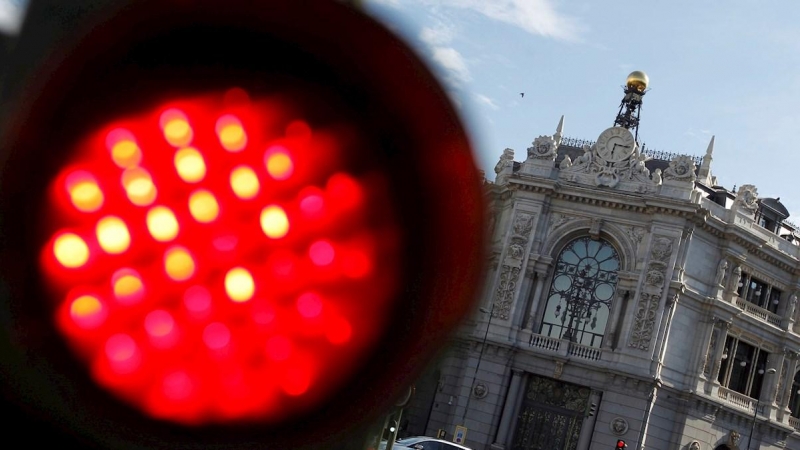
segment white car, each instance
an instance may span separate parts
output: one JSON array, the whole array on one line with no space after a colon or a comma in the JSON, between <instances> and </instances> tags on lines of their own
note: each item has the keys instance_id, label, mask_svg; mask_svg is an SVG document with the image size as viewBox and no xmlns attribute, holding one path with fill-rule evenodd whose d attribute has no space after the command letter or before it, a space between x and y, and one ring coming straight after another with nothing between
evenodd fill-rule
<instances>
[{"instance_id":1,"label":"white car","mask_svg":"<svg viewBox=\"0 0 800 450\"><path fill-rule=\"evenodd\" d=\"M419 436L415 437L410 437L399 440L394 443L392 449L403 450L472 450L467 447L451 442L430 437ZM385 450L386 446L386 442L384 441L380 443L379 450Z\"/></svg>"}]
</instances>

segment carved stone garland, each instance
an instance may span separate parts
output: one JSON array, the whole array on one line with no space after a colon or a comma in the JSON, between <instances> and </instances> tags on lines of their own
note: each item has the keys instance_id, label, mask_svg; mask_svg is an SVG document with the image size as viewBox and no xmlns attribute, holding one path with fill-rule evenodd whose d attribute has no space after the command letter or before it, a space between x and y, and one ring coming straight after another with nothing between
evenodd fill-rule
<instances>
[{"instance_id":1,"label":"carved stone garland","mask_svg":"<svg viewBox=\"0 0 800 450\"><path fill-rule=\"evenodd\" d=\"M511 238L501 270L500 277L493 304L492 317L508 320L513 302L520 271L533 225L535 214L529 213L517 213L514 220Z\"/></svg>"},{"instance_id":2,"label":"carved stone garland","mask_svg":"<svg viewBox=\"0 0 800 450\"><path fill-rule=\"evenodd\" d=\"M640 297L635 314L635 318L628 345L633 348L644 350L649 349L654 330L656 315L666 281L666 272L673 249L673 239L663 237L655 237L650 254L650 261L648 265L644 284L640 293Z\"/></svg>"},{"instance_id":3,"label":"carved stone garland","mask_svg":"<svg viewBox=\"0 0 800 450\"><path fill-rule=\"evenodd\" d=\"M703 361L703 365L702 372L704 376L709 377L711 373L713 359L715 352L716 348L716 344L719 333L718 327L714 326L712 330L712 334L707 351L706 356Z\"/></svg>"}]
</instances>

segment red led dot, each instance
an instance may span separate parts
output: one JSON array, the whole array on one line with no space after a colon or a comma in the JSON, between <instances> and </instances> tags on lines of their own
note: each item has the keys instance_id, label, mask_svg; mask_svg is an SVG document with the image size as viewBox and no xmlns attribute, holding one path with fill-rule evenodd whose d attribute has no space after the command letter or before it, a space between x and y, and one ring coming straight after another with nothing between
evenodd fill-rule
<instances>
[{"instance_id":1,"label":"red led dot","mask_svg":"<svg viewBox=\"0 0 800 450\"><path fill-rule=\"evenodd\" d=\"M166 398L174 401L183 400L189 398L193 391L193 384L191 379L187 373L183 371L176 371L178 372L173 372L164 377L162 384L162 389L163 393Z\"/></svg>"},{"instance_id":2,"label":"red led dot","mask_svg":"<svg viewBox=\"0 0 800 450\"><path fill-rule=\"evenodd\" d=\"M135 371L139 366L141 357L136 343L131 336L124 334L115 334L108 339L105 346L105 353L110 364L111 369L118 374L126 374Z\"/></svg>"},{"instance_id":3,"label":"red led dot","mask_svg":"<svg viewBox=\"0 0 800 450\"><path fill-rule=\"evenodd\" d=\"M329 342L339 345L348 342L352 335L352 326L346 319L337 317L330 321L326 330L325 335Z\"/></svg>"},{"instance_id":4,"label":"red led dot","mask_svg":"<svg viewBox=\"0 0 800 450\"><path fill-rule=\"evenodd\" d=\"M161 338L167 336L172 333L175 326L174 318L166 311L162 310L155 310L148 314L145 319L145 329L150 336L156 338Z\"/></svg>"},{"instance_id":5,"label":"red led dot","mask_svg":"<svg viewBox=\"0 0 800 450\"><path fill-rule=\"evenodd\" d=\"M327 190L330 196L335 199L338 205L345 209L354 209L360 207L364 199L364 195L361 186L349 175L342 173L337 173L329 178L327 185Z\"/></svg>"},{"instance_id":6,"label":"red led dot","mask_svg":"<svg viewBox=\"0 0 800 450\"><path fill-rule=\"evenodd\" d=\"M212 300L210 292L205 287L199 286L193 286L185 291L183 299L185 306L190 315L196 318L202 318L207 316L210 312Z\"/></svg>"},{"instance_id":7,"label":"red led dot","mask_svg":"<svg viewBox=\"0 0 800 450\"><path fill-rule=\"evenodd\" d=\"M231 336L230 331L224 324L217 322L207 325L204 329L202 335L203 342L211 349L217 350L225 348L229 344Z\"/></svg>"},{"instance_id":8,"label":"red led dot","mask_svg":"<svg viewBox=\"0 0 800 450\"><path fill-rule=\"evenodd\" d=\"M324 201L320 191L315 188L308 190L301 195L300 208L304 215L310 218L316 218L320 216L323 211Z\"/></svg>"},{"instance_id":9,"label":"red led dot","mask_svg":"<svg viewBox=\"0 0 800 450\"><path fill-rule=\"evenodd\" d=\"M312 293L304 293L298 297L296 304L298 312L305 318L314 318L320 315L322 308L322 299L318 294Z\"/></svg>"},{"instance_id":10,"label":"red led dot","mask_svg":"<svg viewBox=\"0 0 800 450\"><path fill-rule=\"evenodd\" d=\"M370 273L372 269L372 262L368 256L364 252L357 250L348 251L343 258L343 271L346 277L357 279L362 278Z\"/></svg>"},{"instance_id":11,"label":"red led dot","mask_svg":"<svg viewBox=\"0 0 800 450\"><path fill-rule=\"evenodd\" d=\"M333 262L335 254L333 246L327 241L322 240L313 243L309 248L309 256L314 264L318 266L327 266Z\"/></svg>"},{"instance_id":12,"label":"red led dot","mask_svg":"<svg viewBox=\"0 0 800 450\"><path fill-rule=\"evenodd\" d=\"M296 364L288 368L285 373L281 384L283 391L290 396L298 396L307 392L311 384L312 378L312 371L308 364L296 363Z\"/></svg>"},{"instance_id":13,"label":"red led dot","mask_svg":"<svg viewBox=\"0 0 800 450\"><path fill-rule=\"evenodd\" d=\"M290 357L292 349L292 345L290 340L283 336L276 336L271 338L267 342L267 354L269 358L275 361L284 361Z\"/></svg>"}]
</instances>

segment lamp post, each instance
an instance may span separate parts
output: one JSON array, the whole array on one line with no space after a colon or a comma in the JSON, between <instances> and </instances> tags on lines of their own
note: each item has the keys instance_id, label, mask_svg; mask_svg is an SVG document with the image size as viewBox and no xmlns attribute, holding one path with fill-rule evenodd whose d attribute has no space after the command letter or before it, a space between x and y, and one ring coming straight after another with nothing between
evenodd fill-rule
<instances>
[{"instance_id":1,"label":"lamp post","mask_svg":"<svg viewBox=\"0 0 800 450\"><path fill-rule=\"evenodd\" d=\"M751 444L757 418L758 411L760 406L760 392L759 394L759 398L757 398L757 402L754 410L753 421L751 428L750 434L748 440L747 450L751 450ZM770 368L766 370L766 374L776 374L776 368ZM763 372L763 368L758 371Z\"/></svg>"},{"instance_id":2,"label":"lamp post","mask_svg":"<svg viewBox=\"0 0 800 450\"><path fill-rule=\"evenodd\" d=\"M486 308L482 307L479 308L480 311L488 315L487 323L483 339L481 348L474 372L470 383L468 395L461 421L462 425L464 425L471 400L475 382L485 349L491 322L493 317L494 305L492 302L491 308L487 310Z\"/></svg>"}]
</instances>

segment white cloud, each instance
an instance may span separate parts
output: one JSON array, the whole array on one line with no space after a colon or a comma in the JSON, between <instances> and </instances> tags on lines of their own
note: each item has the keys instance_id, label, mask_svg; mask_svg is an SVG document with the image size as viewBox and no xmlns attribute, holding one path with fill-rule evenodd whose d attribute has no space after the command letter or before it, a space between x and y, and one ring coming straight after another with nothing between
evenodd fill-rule
<instances>
[{"instance_id":1,"label":"white cloud","mask_svg":"<svg viewBox=\"0 0 800 450\"><path fill-rule=\"evenodd\" d=\"M447 44L453 40L455 34L453 27L442 24L438 24L435 28L425 27L420 31L420 39L424 42L432 46L438 46Z\"/></svg>"},{"instance_id":2,"label":"white cloud","mask_svg":"<svg viewBox=\"0 0 800 450\"><path fill-rule=\"evenodd\" d=\"M492 98L489 97L482 94L475 93L474 96L475 100L479 103L487 106L495 110L499 109L499 107Z\"/></svg>"},{"instance_id":3,"label":"white cloud","mask_svg":"<svg viewBox=\"0 0 800 450\"><path fill-rule=\"evenodd\" d=\"M577 19L562 14L556 10L553 0L441 0L434 2L446 6L472 10L493 19L518 27L529 33L567 41L579 41L584 28Z\"/></svg>"},{"instance_id":4,"label":"white cloud","mask_svg":"<svg viewBox=\"0 0 800 450\"><path fill-rule=\"evenodd\" d=\"M450 82L458 86L471 80L471 76L463 57L458 51L451 47L432 47L432 58L450 73L447 77Z\"/></svg>"}]
</instances>

